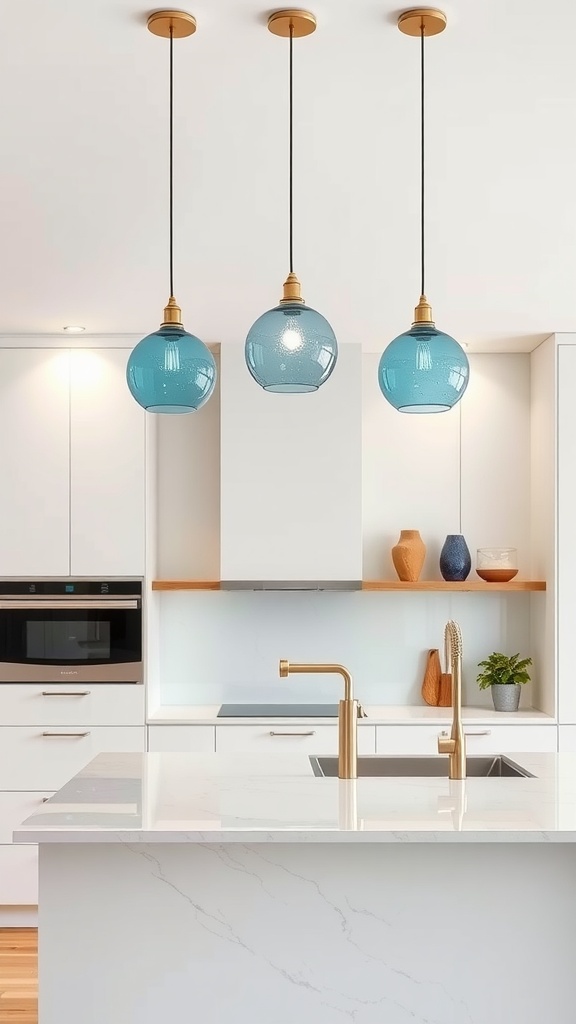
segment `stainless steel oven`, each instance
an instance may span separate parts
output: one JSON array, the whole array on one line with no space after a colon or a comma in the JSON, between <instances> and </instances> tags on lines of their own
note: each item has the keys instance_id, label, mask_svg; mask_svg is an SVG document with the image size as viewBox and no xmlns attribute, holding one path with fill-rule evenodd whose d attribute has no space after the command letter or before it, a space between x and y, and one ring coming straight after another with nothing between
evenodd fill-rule
<instances>
[{"instance_id":1,"label":"stainless steel oven","mask_svg":"<svg viewBox=\"0 0 576 1024\"><path fill-rule=\"evenodd\" d=\"M142 683L142 669L142 583L137 581L67 580L23 580L19 581L0 581L0 682Z\"/></svg>"}]
</instances>

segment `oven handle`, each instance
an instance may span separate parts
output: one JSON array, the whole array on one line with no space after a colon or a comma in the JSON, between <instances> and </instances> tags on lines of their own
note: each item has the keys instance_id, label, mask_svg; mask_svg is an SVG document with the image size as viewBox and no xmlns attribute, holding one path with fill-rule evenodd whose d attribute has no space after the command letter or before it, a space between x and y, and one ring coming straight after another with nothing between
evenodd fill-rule
<instances>
[{"instance_id":1,"label":"oven handle","mask_svg":"<svg viewBox=\"0 0 576 1024\"><path fill-rule=\"evenodd\" d=\"M137 609L141 606L138 599L130 600L53 600L6 599L8 600L0 600L0 610L42 610L46 611L57 610L95 610L104 611L108 609L114 610Z\"/></svg>"}]
</instances>

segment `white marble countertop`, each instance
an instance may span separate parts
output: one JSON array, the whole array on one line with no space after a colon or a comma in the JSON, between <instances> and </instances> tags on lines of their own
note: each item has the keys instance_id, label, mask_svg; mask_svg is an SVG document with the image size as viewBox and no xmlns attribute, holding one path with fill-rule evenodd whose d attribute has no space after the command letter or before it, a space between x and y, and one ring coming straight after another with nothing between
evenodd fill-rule
<instances>
[{"instance_id":1,"label":"white marble countertop","mask_svg":"<svg viewBox=\"0 0 576 1024\"><path fill-rule=\"evenodd\" d=\"M101 754L15 832L16 842L63 843L194 843L463 842L576 842L576 754L516 754L509 757L534 774L535 778L470 778L463 782L452 782L446 778L363 778L353 782L314 777L308 757L302 754L265 754L123 753Z\"/></svg>"},{"instance_id":2,"label":"white marble countertop","mask_svg":"<svg viewBox=\"0 0 576 1024\"><path fill-rule=\"evenodd\" d=\"M296 717L233 717L217 718L220 704L212 705L171 705L160 706L148 714L148 723L153 724L196 724L225 726L230 725L256 725L272 722L295 725L312 721L316 724L336 724L337 717L316 718ZM393 725L444 724L452 721L452 709L424 705L385 706L363 705L368 717L359 720L359 726L384 724ZM534 724L555 724L555 719L541 711L531 708L521 709L517 712L497 712L491 707L464 706L463 711L463 723L519 725Z\"/></svg>"}]
</instances>

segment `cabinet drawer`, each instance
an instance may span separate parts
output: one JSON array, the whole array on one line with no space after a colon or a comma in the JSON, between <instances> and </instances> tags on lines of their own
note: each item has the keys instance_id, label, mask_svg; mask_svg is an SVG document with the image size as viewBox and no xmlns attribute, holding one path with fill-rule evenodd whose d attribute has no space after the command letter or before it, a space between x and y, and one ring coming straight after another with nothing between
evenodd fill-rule
<instances>
[{"instance_id":1,"label":"cabinet drawer","mask_svg":"<svg viewBox=\"0 0 576 1024\"><path fill-rule=\"evenodd\" d=\"M64 726L60 724L43 729L38 727L0 727L0 790L36 790L56 791L100 752L129 752L145 750L145 727L116 727Z\"/></svg>"},{"instance_id":2,"label":"cabinet drawer","mask_svg":"<svg viewBox=\"0 0 576 1024\"><path fill-rule=\"evenodd\" d=\"M557 748L557 730L555 725L535 726L531 725L519 726L512 725L500 726L490 726L466 724L464 728L466 736L467 752L471 754L488 754L522 752L555 752ZM376 726L376 748L378 754L437 754L437 741L439 736L450 733L450 726Z\"/></svg>"},{"instance_id":3,"label":"cabinet drawer","mask_svg":"<svg viewBox=\"0 0 576 1024\"><path fill-rule=\"evenodd\" d=\"M0 684L0 725L105 725L144 725L144 685L118 684Z\"/></svg>"},{"instance_id":4,"label":"cabinet drawer","mask_svg":"<svg viewBox=\"0 0 576 1024\"><path fill-rule=\"evenodd\" d=\"M207 725L200 726L192 725L150 725L148 729L148 749L152 752L177 751L200 752L215 752L215 727Z\"/></svg>"},{"instance_id":5,"label":"cabinet drawer","mask_svg":"<svg viewBox=\"0 0 576 1024\"><path fill-rule=\"evenodd\" d=\"M0 846L0 905L38 905L38 847L32 843L28 845Z\"/></svg>"},{"instance_id":6,"label":"cabinet drawer","mask_svg":"<svg viewBox=\"0 0 576 1024\"><path fill-rule=\"evenodd\" d=\"M336 754L338 749L338 725L316 725L312 723L295 725L282 725L275 723L256 726L216 726L216 751L221 752L249 752L254 751L287 753L291 751L308 753L329 754ZM361 725L358 729L358 753L370 754L375 752L375 727Z\"/></svg>"},{"instance_id":7,"label":"cabinet drawer","mask_svg":"<svg viewBox=\"0 0 576 1024\"><path fill-rule=\"evenodd\" d=\"M52 796L53 792L2 792L0 796L0 845L11 843L13 833L23 822L26 818L39 810L47 799Z\"/></svg>"}]
</instances>

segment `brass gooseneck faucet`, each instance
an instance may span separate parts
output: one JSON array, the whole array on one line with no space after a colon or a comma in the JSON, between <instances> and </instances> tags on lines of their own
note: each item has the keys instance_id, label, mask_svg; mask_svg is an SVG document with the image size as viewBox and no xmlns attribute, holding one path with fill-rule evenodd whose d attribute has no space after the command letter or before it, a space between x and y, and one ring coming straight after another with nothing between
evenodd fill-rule
<instances>
[{"instance_id":1,"label":"brass gooseneck faucet","mask_svg":"<svg viewBox=\"0 0 576 1024\"><path fill-rule=\"evenodd\" d=\"M461 678L462 654L462 639L460 626L451 619L445 626L445 635L446 645L450 647L452 666L452 703L453 717L450 737L438 737L438 753L449 755L449 778L453 780L461 780L466 778L466 747L461 715L462 683Z\"/></svg>"},{"instance_id":2,"label":"brass gooseneck faucet","mask_svg":"<svg viewBox=\"0 0 576 1024\"><path fill-rule=\"evenodd\" d=\"M352 678L349 672L343 665L334 664L291 663L283 659L279 663L279 674L281 678L285 678L292 674L300 673L305 674L313 673L338 674L344 678L344 699L339 701L338 719L339 723L338 778L343 779L357 779L357 722L359 715L363 717L364 713L359 704L353 697L353 685Z\"/></svg>"}]
</instances>

